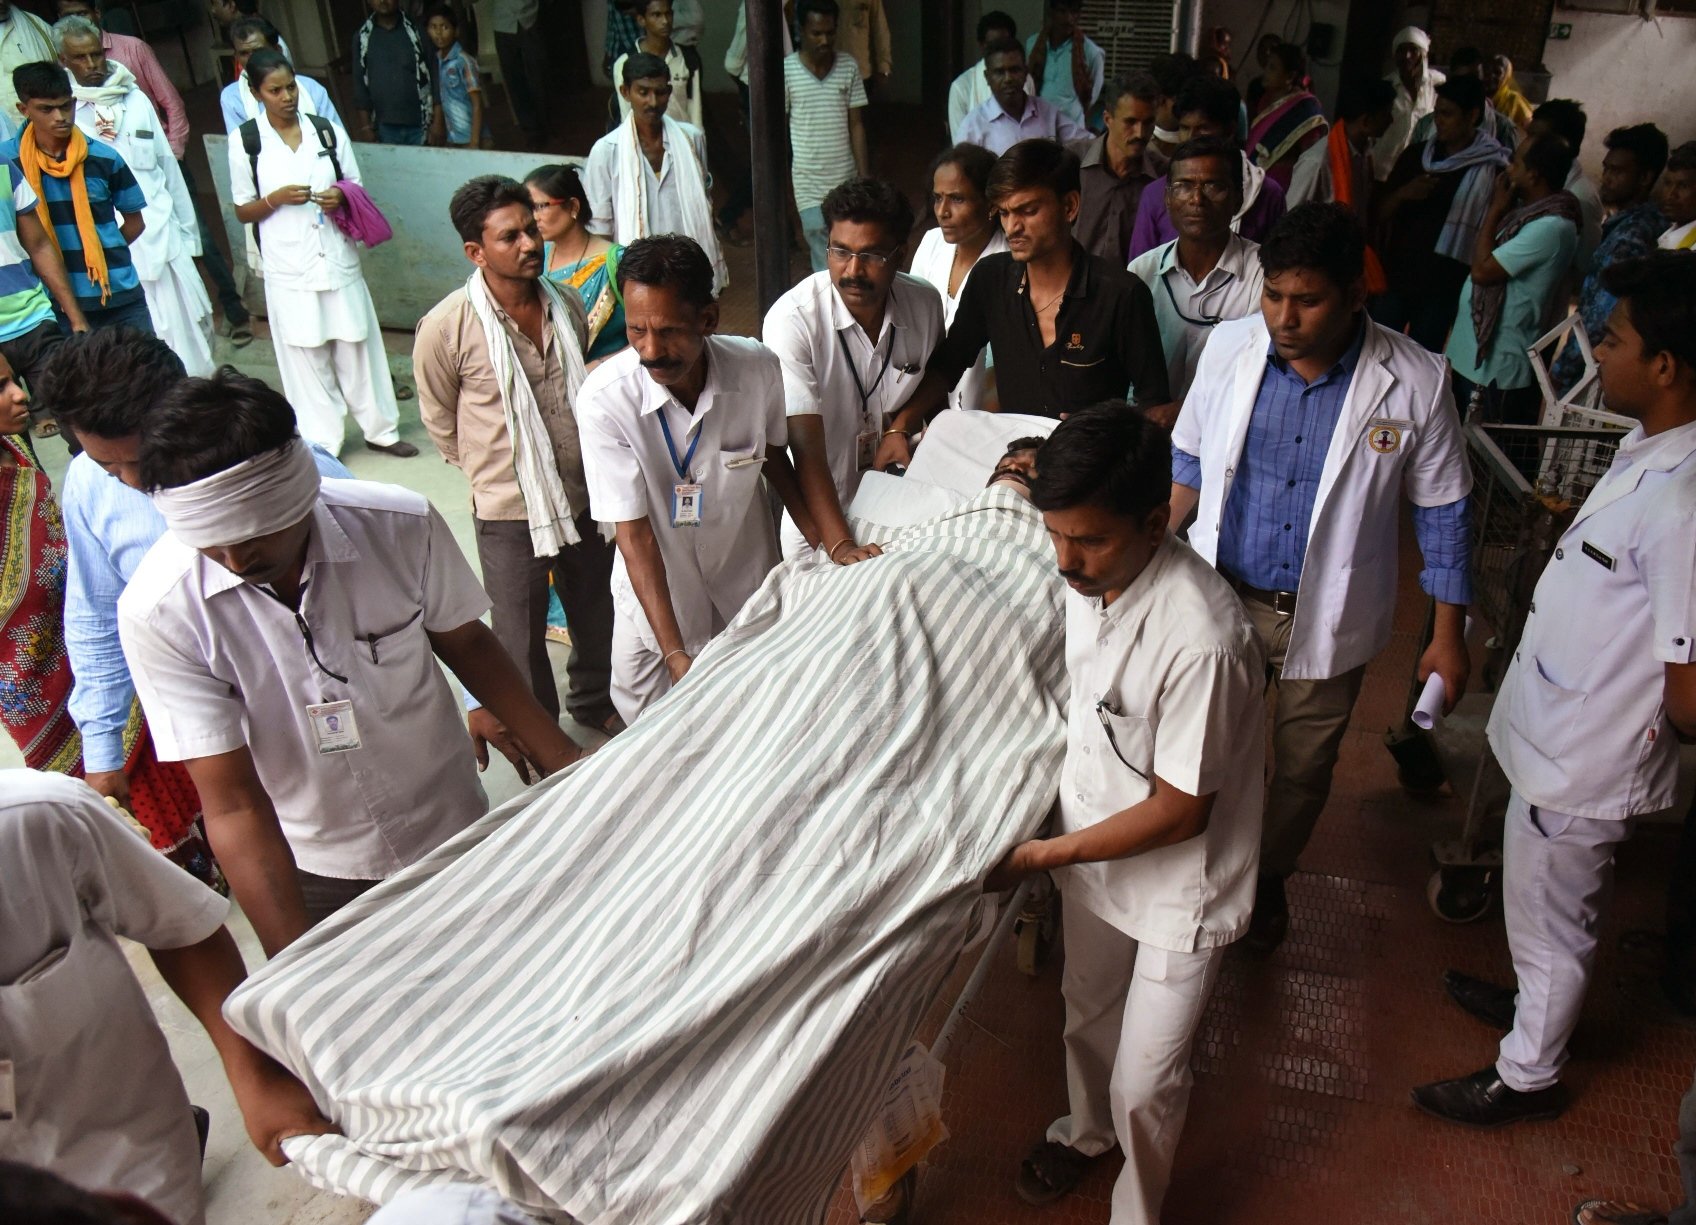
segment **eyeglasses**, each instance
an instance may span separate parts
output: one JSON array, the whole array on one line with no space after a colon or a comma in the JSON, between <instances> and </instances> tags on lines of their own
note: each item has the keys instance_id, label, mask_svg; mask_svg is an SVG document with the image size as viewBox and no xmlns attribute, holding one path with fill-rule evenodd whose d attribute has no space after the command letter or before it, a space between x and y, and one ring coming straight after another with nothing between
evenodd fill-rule
<instances>
[{"instance_id":1,"label":"eyeglasses","mask_svg":"<svg viewBox=\"0 0 1696 1225\"><path fill-rule=\"evenodd\" d=\"M1180 199L1201 195L1214 202L1222 202L1228 198L1231 188L1230 184L1220 180L1185 180L1168 180L1166 191L1169 196Z\"/></svg>"},{"instance_id":2,"label":"eyeglasses","mask_svg":"<svg viewBox=\"0 0 1696 1225\"><path fill-rule=\"evenodd\" d=\"M540 213L555 209L562 209L564 204L558 201L551 200L533 201L533 212Z\"/></svg>"},{"instance_id":3,"label":"eyeglasses","mask_svg":"<svg viewBox=\"0 0 1696 1225\"><path fill-rule=\"evenodd\" d=\"M827 257L836 263L849 264L856 260L864 261L870 268L879 269L887 265L894 257L894 252L866 251L853 251L846 248L831 246L826 248Z\"/></svg>"}]
</instances>

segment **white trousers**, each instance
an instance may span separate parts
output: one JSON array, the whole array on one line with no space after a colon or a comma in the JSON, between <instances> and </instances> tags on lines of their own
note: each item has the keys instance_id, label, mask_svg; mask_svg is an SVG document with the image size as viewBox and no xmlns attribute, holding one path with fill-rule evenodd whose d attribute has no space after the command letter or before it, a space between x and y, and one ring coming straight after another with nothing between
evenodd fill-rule
<instances>
[{"instance_id":1,"label":"white trousers","mask_svg":"<svg viewBox=\"0 0 1696 1225\"><path fill-rule=\"evenodd\" d=\"M165 265L158 279L140 281L155 332L180 358L189 377L207 377L213 373L212 342L213 314L212 305L192 256L185 253Z\"/></svg>"},{"instance_id":2,"label":"white trousers","mask_svg":"<svg viewBox=\"0 0 1696 1225\"><path fill-rule=\"evenodd\" d=\"M645 633L646 626L638 624L621 610L615 610L611 653L610 698L617 712L627 725L633 724L646 708L668 692L672 684L670 674L659 649Z\"/></svg>"},{"instance_id":3,"label":"white trousers","mask_svg":"<svg viewBox=\"0 0 1696 1225\"><path fill-rule=\"evenodd\" d=\"M1497 1072L1509 1087L1526 1093L1554 1086L1566 1057L1567 1044L1581 1013L1594 959L1599 918L1611 889L1615 847L1631 832L1629 820L1587 818L1534 807L1516 792L1511 796L1505 822L1503 892L1506 930L1518 984L1514 1026L1500 1044Z\"/></svg>"},{"instance_id":4,"label":"white trousers","mask_svg":"<svg viewBox=\"0 0 1696 1225\"><path fill-rule=\"evenodd\" d=\"M274 341L282 389L294 409L302 438L336 455L342 450L346 415L351 411L367 441L384 446L398 441L399 411L380 328L373 307L368 306L372 316L364 341L331 340L310 348Z\"/></svg>"},{"instance_id":5,"label":"white trousers","mask_svg":"<svg viewBox=\"0 0 1696 1225\"><path fill-rule=\"evenodd\" d=\"M1215 983L1223 947L1178 954L1133 940L1061 889L1065 959L1062 986L1066 1009L1065 1040L1070 1113L1051 1125L1046 1138L1094 1156L1119 1145L1126 1162L1112 1192L1111 1225L1157 1225L1186 1115L1193 1079L1189 1064L1191 1046Z\"/></svg>"}]
</instances>

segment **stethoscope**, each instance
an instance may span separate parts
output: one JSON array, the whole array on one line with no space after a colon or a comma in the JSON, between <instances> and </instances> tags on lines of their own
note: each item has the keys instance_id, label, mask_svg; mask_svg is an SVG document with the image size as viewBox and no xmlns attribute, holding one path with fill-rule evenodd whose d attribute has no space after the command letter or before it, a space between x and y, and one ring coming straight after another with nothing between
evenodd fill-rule
<instances>
[{"instance_id":1,"label":"stethoscope","mask_svg":"<svg viewBox=\"0 0 1696 1225\"><path fill-rule=\"evenodd\" d=\"M1160 280L1172 305L1173 310L1181 321L1195 326L1210 328L1224 321L1224 317L1203 315L1200 319L1193 318L1185 313L1179 305L1167 277L1161 275Z\"/></svg>"}]
</instances>

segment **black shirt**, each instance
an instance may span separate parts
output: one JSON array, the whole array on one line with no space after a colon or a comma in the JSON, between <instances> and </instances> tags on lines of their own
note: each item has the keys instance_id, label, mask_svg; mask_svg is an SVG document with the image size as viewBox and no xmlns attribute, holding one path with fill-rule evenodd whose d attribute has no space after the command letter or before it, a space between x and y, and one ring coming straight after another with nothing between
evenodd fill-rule
<instances>
[{"instance_id":1,"label":"black shirt","mask_svg":"<svg viewBox=\"0 0 1696 1225\"><path fill-rule=\"evenodd\" d=\"M1054 345L1044 350L1038 321L1027 296L1025 267L1006 252L985 257L972 269L947 334L930 358L926 371L943 375L951 388L972 365L985 344L991 345L1001 411L1053 417L1105 400L1129 398L1146 407L1170 402L1167 369L1150 292L1140 279L1092 254L1073 241L1073 269L1056 317Z\"/></svg>"},{"instance_id":2,"label":"black shirt","mask_svg":"<svg viewBox=\"0 0 1696 1225\"><path fill-rule=\"evenodd\" d=\"M1436 174L1437 186L1425 200L1404 202L1386 228L1380 249L1391 289L1409 297L1436 296L1457 297L1471 266L1436 252L1434 248L1467 171L1463 169ZM1427 173L1423 165L1424 144L1413 144L1399 156L1384 184L1374 192L1376 200L1383 200L1409 182Z\"/></svg>"}]
</instances>

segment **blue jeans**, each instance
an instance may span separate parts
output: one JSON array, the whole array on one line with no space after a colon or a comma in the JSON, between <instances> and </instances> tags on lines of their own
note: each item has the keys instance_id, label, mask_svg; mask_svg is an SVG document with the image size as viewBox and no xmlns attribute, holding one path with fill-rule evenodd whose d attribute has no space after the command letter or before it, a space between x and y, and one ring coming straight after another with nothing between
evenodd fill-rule
<instances>
[{"instance_id":1,"label":"blue jeans","mask_svg":"<svg viewBox=\"0 0 1696 1225\"><path fill-rule=\"evenodd\" d=\"M379 122L375 125L379 142L396 145L420 146L424 144L425 130L422 126L412 126L383 123Z\"/></svg>"},{"instance_id":2,"label":"blue jeans","mask_svg":"<svg viewBox=\"0 0 1696 1225\"><path fill-rule=\"evenodd\" d=\"M810 255L811 267L814 272L823 271L827 266L828 228L823 217L821 206L816 206L799 210L800 219Z\"/></svg>"},{"instance_id":3,"label":"blue jeans","mask_svg":"<svg viewBox=\"0 0 1696 1225\"><path fill-rule=\"evenodd\" d=\"M102 308L83 305L82 309L91 331L120 326L129 326L149 335L155 332L145 297L139 294L134 301L117 307ZM64 329L69 333L69 326Z\"/></svg>"}]
</instances>

